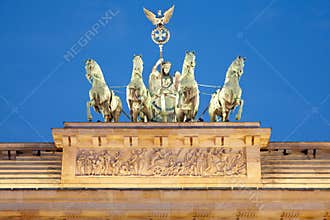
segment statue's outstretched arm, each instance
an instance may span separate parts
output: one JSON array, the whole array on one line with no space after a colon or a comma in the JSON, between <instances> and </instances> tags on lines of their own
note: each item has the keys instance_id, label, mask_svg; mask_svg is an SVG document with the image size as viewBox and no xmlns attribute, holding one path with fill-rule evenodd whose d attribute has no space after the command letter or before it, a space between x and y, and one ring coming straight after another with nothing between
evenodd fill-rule
<instances>
[{"instance_id":1,"label":"statue's outstretched arm","mask_svg":"<svg viewBox=\"0 0 330 220\"><path fill-rule=\"evenodd\" d=\"M163 62L163 58L160 58L153 67L152 70L152 72L155 72L160 64Z\"/></svg>"}]
</instances>

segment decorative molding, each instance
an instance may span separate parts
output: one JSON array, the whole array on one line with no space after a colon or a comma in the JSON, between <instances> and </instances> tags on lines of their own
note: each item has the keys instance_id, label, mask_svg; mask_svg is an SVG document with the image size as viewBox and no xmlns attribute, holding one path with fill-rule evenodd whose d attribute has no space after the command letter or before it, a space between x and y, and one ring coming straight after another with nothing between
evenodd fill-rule
<instances>
[{"instance_id":1,"label":"decorative molding","mask_svg":"<svg viewBox=\"0 0 330 220\"><path fill-rule=\"evenodd\" d=\"M280 217L280 220L288 220L299 219L299 212L297 211L291 210L287 210L289 211L283 211Z\"/></svg>"},{"instance_id":2,"label":"decorative molding","mask_svg":"<svg viewBox=\"0 0 330 220\"><path fill-rule=\"evenodd\" d=\"M239 212L238 210L237 217L236 219L238 220L251 219L256 219L257 217L257 211L255 210L240 210Z\"/></svg>"},{"instance_id":3,"label":"decorative molding","mask_svg":"<svg viewBox=\"0 0 330 220\"><path fill-rule=\"evenodd\" d=\"M222 147L194 148L187 147L175 148L132 148L111 148L96 150L92 148L88 149L79 149L76 156L76 176L165 176L198 176L202 177L221 176L246 176L247 172L246 167L246 157L245 148L226 148Z\"/></svg>"}]
</instances>

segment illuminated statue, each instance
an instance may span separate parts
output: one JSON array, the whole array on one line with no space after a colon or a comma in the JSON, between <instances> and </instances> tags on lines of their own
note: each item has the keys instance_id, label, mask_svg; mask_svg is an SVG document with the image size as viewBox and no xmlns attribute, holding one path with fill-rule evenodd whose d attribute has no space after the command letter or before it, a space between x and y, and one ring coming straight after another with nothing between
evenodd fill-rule
<instances>
[{"instance_id":1,"label":"illuminated statue","mask_svg":"<svg viewBox=\"0 0 330 220\"><path fill-rule=\"evenodd\" d=\"M152 117L152 113L151 98L150 94L145 85L143 81L142 75L143 71L143 61L141 56L135 55L133 59L133 68L131 78L131 80L126 89L126 97L128 106L130 110L131 122L137 122L139 117L144 122L151 121Z\"/></svg>"},{"instance_id":2,"label":"illuminated statue","mask_svg":"<svg viewBox=\"0 0 330 220\"><path fill-rule=\"evenodd\" d=\"M110 121L118 122L122 109L122 104L120 98L114 94L113 90L110 90L105 81L100 67L94 59L88 59L85 64L86 73L86 77L91 84L92 84L92 88L90 89L89 94L90 101L87 102L87 117L89 121L92 121L92 117L90 109L93 105L95 111L102 114L105 122L112 122Z\"/></svg>"},{"instance_id":3,"label":"illuminated statue","mask_svg":"<svg viewBox=\"0 0 330 220\"><path fill-rule=\"evenodd\" d=\"M167 61L165 63L162 57L155 64L149 77L149 83L150 93L152 97L153 102L152 102L154 109L155 114L154 117L154 121L173 122L175 121L175 107L176 97L177 91L175 87L176 83L173 78L170 74L171 67L171 63ZM160 67L160 71L158 71L158 67Z\"/></svg>"},{"instance_id":4,"label":"illuminated statue","mask_svg":"<svg viewBox=\"0 0 330 220\"><path fill-rule=\"evenodd\" d=\"M194 74L195 65L196 65L194 52L186 52L186 53L182 69L182 74L179 81L178 86L178 91L175 109L176 115L176 119L178 122L189 121L193 121L197 113L199 105L199 92L198 85L195 79Z\"/></svg>"},{"instance_id":5,"label":"illuminated statue","mask_svg":"<svg viewBox=\"0 0 330 220\"><path fill-rule=\"evenodd\" d=\"M238 56L232 63L229 67L227 71L224 86L216 91L216 93L212 95L212 97L210 101L209 108L210 121L213 122L217 121L217 116L220 116L222 119L222 121L229 121L229 115L231 111L233 111L236 106L240 106L238 112L236 116L236 120L240 120L243 108L244 101L241 99L242 91L239 84L239 80L243 73L245 58Z\"/></svg>"}]
</instances>

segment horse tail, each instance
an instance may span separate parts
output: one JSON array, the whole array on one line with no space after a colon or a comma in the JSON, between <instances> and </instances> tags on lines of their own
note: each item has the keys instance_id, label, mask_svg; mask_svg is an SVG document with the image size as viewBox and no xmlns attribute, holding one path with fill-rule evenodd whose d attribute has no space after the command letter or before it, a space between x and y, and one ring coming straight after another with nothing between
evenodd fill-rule
<instances>
[{"instance_id":1,"label":"horse tail","mask_svg":"<svg viewBox=\"0 0 330 220\"><path fill-rule=\"evenodd\" d=\"M109 105L110 112L112 112L111 103L112 103L113 95L114 95L112 90L110 90L110 94L109 101L108 105Z\"/></svg>"}]
</instances>

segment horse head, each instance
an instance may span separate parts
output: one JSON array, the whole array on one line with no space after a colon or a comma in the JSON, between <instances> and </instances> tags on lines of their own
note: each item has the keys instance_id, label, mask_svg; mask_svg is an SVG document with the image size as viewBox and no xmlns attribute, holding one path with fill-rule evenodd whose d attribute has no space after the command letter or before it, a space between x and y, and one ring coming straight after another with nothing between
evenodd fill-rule
<instances>
[{"instance_id":1,"label":"horse head","mask_svg":"<svg viewBox=\"0 0 330 220\"><path fill-rule=\"evenodd\" d=\"M132 79L137 73L141 78L142 76L143 68L143 64L142 55L134 55L133 60L133 64Z\"/></svg>"},{"instance_id":2,"label":"horse head","mask_svg":"<svg viewBox=\"0 0 330 220\"><path fill-rule=\"evenodd\" d=\"M188 70L190 70L190 69L195 67L196 64L195 59L195 53L192 51L187 51L185 55L184 62L183 66L184 65L183 69L188 68ZM187 71L189 72L191 71ZM183 72L184 74L184 71Z\"/></svg>"},{"instance_id":3,"label":"horse head","mask_svg":"<svg viewBox=\"0 0 330 220\"><path fill-rule=\"evenodd\" d=\"M87 59L85 63L86 76L87 80L91 83L93 83L95 79L100 81L105 82L102 71L100 67L95 60L91 59Z\"/></svg>"},{"instance_id":4,"label":"horse head","mask_svg":"<svg viewBox=\"0 0 330 220\"><path fill-rule=\"evenodd\" d=\"M134 100L141 96L140 92L141 86L144 86L143 81L141 83L142 77L143 67L143 63L142 56L140 55L134 55L133 60L133 68L131 78L131 80L127 87L127 94L128 98Z\"/></svg>"},{"instance_id":5,"label":"horse head","mask_svg":"<svg viewBox=\"0 0 330 220\"><path fill-rule=\"evenodd\" d=\"M243 71L246 58L242 57L243 56L239 56L231 63L233 64L231 64L229 69L231 70L230 73L237 76L239 78L243 75Z\"/></svg>"},{"instance_id":6,"label":"horse head","mask_svg":"<svg viewBox=\"0 0 330 220\"><path fill-rule=\"evenodd\" d=\"M194 74L194 70L196 65L195 57L195 53L192 51L187 51L185 55L182 71L182 74L180 78L180 86L181 88L188 87L194 87L196 83Z\"/></svg>"}]
</instances>

